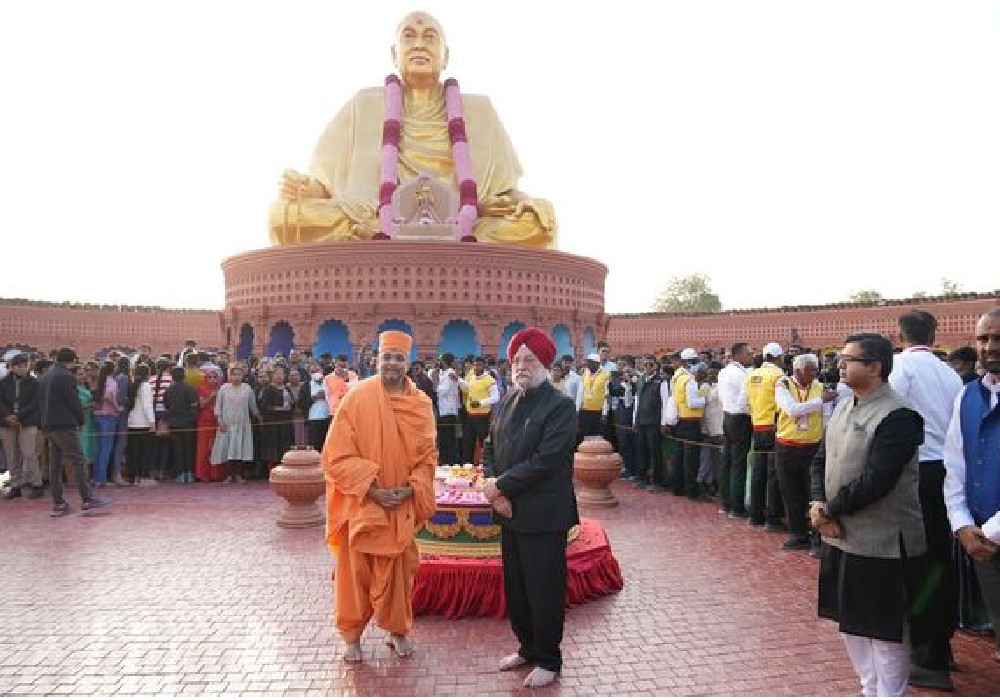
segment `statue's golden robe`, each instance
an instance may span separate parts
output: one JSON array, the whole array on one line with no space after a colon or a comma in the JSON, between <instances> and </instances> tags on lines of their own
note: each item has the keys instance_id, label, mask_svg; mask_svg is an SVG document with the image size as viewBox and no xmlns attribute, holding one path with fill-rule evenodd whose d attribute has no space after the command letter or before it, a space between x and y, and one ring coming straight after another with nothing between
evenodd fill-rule
<instances>
[{"instance_id":1,"label":"statue's golden robe","mask_svg":"<svg viewBox=\"0 0 1000 700\"><path fill-rule=\"evenodd\" d=\"M378 229L377 213L381 163L382 131L385 116L383 88L369 88L359 91L331 121L315 146L310 171L333 196L329 199L306 199L299 202L278 202L271 214L271 237L274 244L336 240L361 240L371 238ZM533 211L512 217L516 201L524 196L515 190L522 169L507 134L488 97L476 95L462 95L466 130L478 189L480 217L473 232L479 240L551 248L555 240L555 224L546 231ZM404 98L398 174L400 183L406 183L424 170L449 183L458 195L443 95L438 100L420 103Z\"/></svg>"}]
</instances>

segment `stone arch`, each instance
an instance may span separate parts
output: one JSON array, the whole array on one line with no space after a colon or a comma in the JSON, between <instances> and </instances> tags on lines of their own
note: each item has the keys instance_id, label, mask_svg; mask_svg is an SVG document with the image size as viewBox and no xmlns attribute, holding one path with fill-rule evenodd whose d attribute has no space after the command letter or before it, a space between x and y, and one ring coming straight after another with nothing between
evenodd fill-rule
<instances>
[{"instance_id":1,"label":"stone arch","mask_svg":"<svg viewBox=\"0 0 1000 700\"><path fill-rule=\"evenodd\" d=\"M385 321L377 327L373 347L377 354L378 348L378 337L380 333L386 330L397 330L402 331L410 335L414 340L410 355L410 362L418 357L418 346L416 342L414 332L410 324L401 319L393 318Z\"/></svg>"},{"instance_id":2,"label":"stone arch","mask_svg":"<svg viewBox=\"0 0 1000 700\"><path fill-rule=\"evenodd\" d=\"M557 358L567 354L575 356L574 348L572 342L572 334L570 328L564 324L558 324L553 329L552 336L556 346Z\"/></svg>"},{"instance_id":3,"label":"stone arch","mask_svg":"<svg viewBox=\"0 0 1000 700\"><path fill-rule=\"evenodd\" d=\"M507 348L512 337L519 331L527 327L524 322L515 320L509 323L503 329L497 355L498 359L507 359Z\"/></svg>"},{"instance_id":4,"label":"stone arch","mask_svg":"<svg viewBox=\"0 0 1000 700\"><path fill-rule=\"evenodd\" d=\"M451 319L443 328L441 332L441 339L437 348L438 353L451 352L457 359L470 355L477 356L482 353L482 348L476 336L476 330L472 323L464 319Z\"/></svg>"},{"instance_id":5,"label":"stone arch","mask_svg":"<svg viewBox=\"0 0 1000 700\"><path fill-rule=\"evenodd\" d=\"M325 352L335 357L340 354L345 354L353 361L353 347L351 343L349 330L345 323L337 319L328 319L318 327L316 341L312 349L312 357L318 357Z\"/></svg>"},{"instance_id":6,"label":"stone arch","mask_svg":"<svg viewBox=\"0 0 1000 700\"><path fill-rule=\"evenodd\" d=\"M283 320L277 322L271 327L269 341L264 354L269 357L274 357L277 353L281 353L287 359L293 346L294 338L294 330L289 322Z\"/></svg>"},{"instance_id":7,"label":"stone arch","mask_svg":"<svg viewBox=\"0 0 1000 700\"><path fill-rule=\"evenodd\" d=\"M254 331L251 323L243 323L240 329L239 336L239 343L235 350L235 358L238 360L246 360L252 354L254 342Z\"/></svg>"},{"instance_id":8,"label":"stone arch","mask_svg":"<svg viewBox=\"0 0 1000 700\"><path fill-rule=\"evenodd\" d=\"M583 354L585 355L597 352L596 341L596 335L592 327L589 326L584 329L583 336Z\"/></svg>"}]
</instances>

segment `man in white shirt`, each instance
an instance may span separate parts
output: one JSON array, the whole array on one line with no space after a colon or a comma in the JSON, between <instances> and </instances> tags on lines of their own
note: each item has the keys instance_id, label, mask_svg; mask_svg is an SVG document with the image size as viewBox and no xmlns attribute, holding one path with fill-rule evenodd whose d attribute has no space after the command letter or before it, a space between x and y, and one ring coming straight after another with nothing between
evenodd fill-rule
<instances>
[{"instance_id":1,"label":"man in white shirt","mask_svg":"<svg viewBox=\"0 0 1000 700\"><path fill-rule=\"evenodd\" d=\"M749 515L745 505L745 492L747 460L751 442L752 428L748 405L740 399L746 375L752 362L752 354L747 343L739 342L731 346L731 361L718 373L718 392L723 412L724 451L719 480L721 506L731 518L748 519Z\"/></svg>"},{"instance_id":2,"label":"man in white shirt","mask_svg":"<svg viewBox=\"0 0 1000 700\"><path fill-rule=\"evenodd\" d=\"M460 451L458 439L458 428L460 424L461 398L459 379L455 366L454 354L446 353L441 356L440 367L431 373L431 379L436 385L438 401L438 421L437 425L439 461L443 465L454 465L460 461Z\"/></svg>"},{"instance_id":3,"label":"man in white shirt","mask_svg":"<svg viewBox=\"0 0 1000 700\"><path fill-rule=\"evenodd\" d=\"M951 529L975 564L978 579L994 631L1000 629L1000 409L997 404L1000 393L1000 306L981 316L976 327L976 346L980 362L986 373L981 380L967 384L956 400L947 433L943 459L947 472L944 485L944 497ZM996 651L993 658L1000 661L1000 651Z\"/></svg>"},{"instance_id":4,"label":"man in white shirt","mask_svg":"<svg viewBox=\"0 0 1000 700\"><path fill-rule=\"evenodd\" d=\"M912 613L910 642L911 654L910 684L949 691L954 689L950 676L951 649L950 639L957 625L958 597L952 557L952 541L943 494L944 477L943 446L956 396L961 392L963 384L959 376L932 352L937 323L933 314L920 310L912 310L899 317L898 322L904 350L895 357L888 382L924 420L924 440L919 449L920 476L919 493L927 543L928 575L926 604Z\"/></svg>"},{"instance_id":5,"label":"man in white shirt","mask_svg":"<svg viewBox=\"0 0 1000 700\"><path fill-rule=\"evenodd\" d=\"M705 406L702 421L702 431L703 441L711 445L702 447L698 481L704 491L713 496L718 493L718 482L723 453L723 425L724 415L718 391L718 374L724 368L720 362L709 361L706 370L699 370L696 376L699 380L701 392L705 397Z\"/></svg>"},{"instance_id":6,"label":"man in white shirt","mask_svg":"<svg viewBox=\"0 0 1000 700\"><path fill-rule=\"evenodd\" d=\"M574 368L574 359L572 355L567 354L562 357L560 361L565 375L563 379L563 392L573 400L575 405L579 407L582 402L582 383L579 375Z\"/></svg>"}]
</instances>

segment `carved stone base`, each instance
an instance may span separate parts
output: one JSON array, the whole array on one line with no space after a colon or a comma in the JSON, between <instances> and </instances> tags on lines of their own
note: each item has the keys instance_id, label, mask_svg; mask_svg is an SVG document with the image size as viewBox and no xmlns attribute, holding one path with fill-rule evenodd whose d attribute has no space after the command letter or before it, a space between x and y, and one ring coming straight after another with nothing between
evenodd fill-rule
<instances>
[{"instance_id":1,"label":"carved stone base","mask_svg":"<svg viewBox=\"0 0 1000 700\"><path fill-rule=\"evenodd\" d=\"M282 463L271 471L269 481L274 492L287 501L277 519L277 524L282 527L291 528L303 528L324 524L325 518L316 501L325 493L325 478L320 463L320 455L311 447L296 446L285 454Z\"/></svg>"}]
</instances>

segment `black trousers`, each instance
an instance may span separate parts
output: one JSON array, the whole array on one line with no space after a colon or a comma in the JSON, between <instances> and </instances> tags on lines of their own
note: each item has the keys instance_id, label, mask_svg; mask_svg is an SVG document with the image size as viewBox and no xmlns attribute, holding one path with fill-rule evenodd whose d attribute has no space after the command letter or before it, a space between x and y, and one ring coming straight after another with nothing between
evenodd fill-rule
<instances>
[{"instance_id":1,"label":"black trousers","mask_svg":"<svg viewBox=\"0 0 1000 700\"><path fill-rule=\"evenodd\" d=\"M590 436L604 436L604 425L601 411L580 410L579 413L579 434L581 439Z\"/></svg>"},{"instance_id":2,"label":"black trousers","mask_svg":"<svg viewBox=\"0 0 1000 700\"><path fill-rule=\"evenodd\" d=\"M332 419L328 417L324 419L312 420L307 421L309 433L309 441L316 451L322 452L326 438Z\"/></svg>"},{"instance_id":3,"label":"black trousers","mask_svg":"<svg viewBox=\"0 0 1000 700\"><path fill-rule=\"evenodd\" d=\"M950 661L950 640L957 625L958 595L952 556L952 536L943 495L945 468L941 460L919 463L919 494L927 544L927 560L926 575L920 584L916 605L911 613L911 661L927 668L948 673Z\"/></svg>"},{"instance_id":4,"label":"black trousers","mask_svg":"<svg viewBox=\"0 0 1000 700\"><path fill-rule=\"evenodd\" d=\"M505 594L512 627L520 645L518 654L532 664L550 671L560 672L562 661L560 646L563 635L567 581L566 551L567 547L567 532L528 534L517 533L505 528L501 532L501 547Z\"/></svg>"},{"instance_id":5,"label":"black trousers","mask_svg":"<svg viewBox=\"0 0 1000 700\"><path fill-rule=\"evenodd\" d=\"M809 527L807 516L809 505L810 483L810 467L812 460L818 449L818 444L797 446L776 444L775 467L790 531L793 536L803 537L808 535Z\"/></svg>"},{"instance_id":6,"label":"black trousers","mask_svg":"<svg viewBox=\"0 0 1000 700\"><path fill-rule=\"evenodd\" d=\"M128 469L128 474L135 479L148 478L150 471L154 436L148 428L129 428L126 449Z\"/></svg>"},{"instance_id":7,"label":"black trousers","mask_svg":"<svg viewBox=\"0 0 1000 700\"><path fill-rule=\"evenodd\" d=\"M170 431L171 459L172 466L179 474L185 472L193 472L196 441L196 435L193 425L188 427L180 428Z\"/></svg>"},{"instance_id":8,"label":"black trousers","mask_svg":"<svg viewBox=\"0 0 1000 700\"><path fill-rule=\"evenodd\" d=\"M700 465L700 445L691 443L700 442L702 437L700 419L680 419L675 428L675 435L678 439L676 446L673 478L673 491L675 495L686 495L690 498L695 498L699 496L699 488L697 477Z\"/></svg>"},{"instance_id":9,"label":"black trousers","mask_svg":"<svg viewBox=\"0 0 1000 700\"><path fill-rule=\"evenodd\" d=\"M751 444L752 428L750 416L746 414L725 413L723 422L724 440L723 462L719 478L722 507L729 512L741 514L745 512L745 495L747 460Z\"/></svg>"},{"instance_id":10,"label":"black trousers","mask_svg":"<svg viewBox=\"0 0 1000 700\"><path fill-rule=\"evenodd\" d=\"M437 422L437 437L439 453L439 465L452 465L460 463L461 453L457 428L459 424L459 417L455 415L440 415Z\"/></svg>"},{"instance_id":11,"label":"black trousers","mask_svg":"<svg viewBox=\"0 0 1000 700\"><path fill-rule=\"evenodd\" d=\"M783 507L781 501L781 495L775 468L775 430L752 432L752 447L755 452L752 459L752 471L750 485L750 509L751 521L760 524L766 521L777 522L781 518Z\"/></svg>"},{"instance_id":12,"label":"black trousers","mask_svg":"<svg viewBox=\"0 0 1000 700\"><path fill-rule=\"evenodd\" d=\"M637 426L637 470L636 477L638 483L664 486L663 452L660 426L656 425L648 426Z\"/></svg>"},{"instance_id":13,"label":"black trousers","mask_svg":"<svg viewBox=\"0 0 1000 700\"><path fill-rule=\"evenodd\" d=\"M469 414L466 418L463 427L462 454L462 462L470 464L474 461L475 450L477 442L484 443L488 436L490 424L490 413L480 415Z\"/></svg>"}]
</instances>

